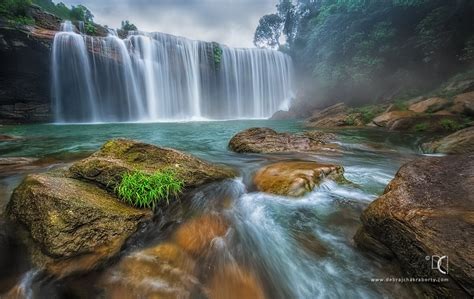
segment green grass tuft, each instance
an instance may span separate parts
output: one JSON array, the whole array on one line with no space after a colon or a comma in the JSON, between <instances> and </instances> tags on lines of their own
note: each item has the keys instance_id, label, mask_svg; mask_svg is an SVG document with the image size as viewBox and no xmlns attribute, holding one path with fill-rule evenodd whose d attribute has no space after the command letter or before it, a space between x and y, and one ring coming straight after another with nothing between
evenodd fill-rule
<instances>
[{"instance_id":1,"label":"green grass tuft","mask_svg":"<svg viewBox=\"0 0 474 299\"><path fill-rule=\"evenodd\" d=\"M184 186L184 182L176 176L175 172L171 170L163 170L150 175L147 174L140 171L134 171L126 173L122 177L121 183L116 187L115 191L120 199L133 206L140 208L148 208L155 209L158 204L165 202L169 204L170 199L176 197L181 193Z\"/></svg>"},{"instance_id":2,"label":"green grass tuft","mask_svg":"<svg viewBox=\"0 0 474 299\"><path fill-rule=\"evenodd\" d=\"M423 132L427 130L429 125L429 124L425 122L423 123L419 123L414 126L414 130L417 132Z\"/></svg>"}]
</instances>

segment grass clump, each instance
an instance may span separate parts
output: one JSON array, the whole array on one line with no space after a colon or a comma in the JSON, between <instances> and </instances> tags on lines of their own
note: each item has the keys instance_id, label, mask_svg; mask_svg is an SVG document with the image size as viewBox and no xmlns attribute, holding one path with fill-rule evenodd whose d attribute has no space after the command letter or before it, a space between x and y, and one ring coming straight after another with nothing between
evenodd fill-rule
<instances>
[{"instance_id":1,"label":"grass clump","mask_svg":"<svg viewBox=\"0 0 474 299\"><path fill-rule=\"evenodd\" d=\"M184 186L184 182L178 178L175 172L171 170L163 170L150 175L140 171L134 171L126 173L122 177L121 183L117 186L115 190L120 199L133 206L140 208L148 208L155 209L158 204L165 202L169 204L170 199L176 197L181 193Z\"/></svg>"},{"instance_id":2,"label":"grass clump","mask_svg":"<svg viewBox=\"0 0 474 299\"><path fill-rule=\"evenodd\" d=\"M366 124L372 121L375 117L384 112L384 108L382 106L378 105L368 105L370 106L366 106L357 108L354 108L351 112L360 114L362 121Z\"/></svg>"}]
</instances>

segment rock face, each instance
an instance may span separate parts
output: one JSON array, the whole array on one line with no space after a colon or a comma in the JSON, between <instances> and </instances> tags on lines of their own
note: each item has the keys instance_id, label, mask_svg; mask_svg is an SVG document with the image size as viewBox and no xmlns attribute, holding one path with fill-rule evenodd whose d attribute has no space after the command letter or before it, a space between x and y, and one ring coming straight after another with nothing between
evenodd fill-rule
<instances>
[{"instance_id":1,"label":"rock face","mask_svg":"<svg viewBox=\"0 0 474 299\"><path fill-rule=\"evenodd\" d=\"M437 97L433 97L435 98L430 98L414 104L410 105L408 109L411 111L418 113L433 112L439 111L440 110L447 106L449 102L445 99Z\"/></svg>"},{"instance_id":2,"label":"rock face","mask_svg":"<svg viewBox=\"0 0 474 299\"><path fill-rule=\"evenodd\" d=\"M374 118L372 122L376 125L382 127L389 127L396 121L400 119L413 117L417 114L412 111L389 111L391 112L386 112Z\"/></svg>"},{"instance_id":3,"label":"rock face","mask_svg":"<svg viewBox=\"0 0 474 299\"><path fill-rule=\"evenodd\" d=\"M45 122L50 121L52 114L50 104L51 93L50 90L50 53L53 35L46 34L47 30L42 30L29 26L14 28L6 24L0 24L0 61L2 66L0 69L0 123L14 123Z\"/></svg>"},{"instance_id":4,"label":"rock face","mask_svg":"<svg viewBox=\"0 0 474 299\"><path fill-rule=\"evenodd\" d=\"M337 180L344 180L343 174L344 170L342 166L328 164L324 164L308 161L287 161L271 164L262 168L256 173L253 181L259 191L286 196L297 197L301 196L310 191L325 177Z\"/></svg>"},{"instance_id":5,"label":"rock face","mask_svg":"<svg viewBox=\"0 0 474 299\"><path fill-rule=\"evenodd\" d=\"M474 153L474 127L470 127L465 129L458 131L439 140L423 144L422 148L425 152L434 153L458 154L469 153Z\"/></svg>"},{"instance_id":6,"label":"rock face","mask_svg":"<svg viewBox=\"0 0 474 299\"><path fill-rule=\"evenodd\" d=\"M472 297L474 293L474 249L472 242L474 234L474 154L455 156L422 158L403 165L386 189L383 195L369 205L361 217L363 225L355 239L359 246L378 252L386 256L390 253L399 261L402 268L409 277L440 278L449 278L449 283L425 283L420 285L429 296L440 298L457 298ZM443 275L438 269L432 269L432 255L449 257L441 265L441 270L448 273Z\"/></svg>"},{"instance_id":7,"label":"rock face","mask_svg":"<svg viewBox=\"0 0 474 299\"><path fill-rule=\"evenodd\" d=\"M308 152L326 150L337 150L337 145L329 143L332 138L333 140L335 135L316 131L305 132L301 134L279 133L269 128L250 128L235 135L229 142L229 148L234 151L240 153L262 153L285 152Z\"/></svg>"},{"instance_id":8,"label":"rock face","mask_svg":"<svg viewBox=\"0 0 474 299\"><path fill-rule=\"evenodd\" d=\"M364 122L359 114L351 114L348 107L343 103L339 103L324 109L320 111L315 112L307 121L307 126L311 127L320 128L329 128L345 126L363 126Z\"/></svg>"},{"instance_id":9,"label":"rock face","mask_svg":"<svg viewBox=\"0 0 474 299\"><path fill-rule=\"evenodd\" d=\"M199 159L190 155L173 149L160 147L131 140L121 139L116 139L105 143L100 150L89 157L74 164L69 170L74 178L84 179L95 183L109 190L113 191L120 181L123 174L130 171L136 170L140 170L151 174L157 171L165 169L173 169L184 182L186 188L193 187L214 181L235 177L237 174L234 170L224 166L215 165Z\"/></svg>"}]
</instances>

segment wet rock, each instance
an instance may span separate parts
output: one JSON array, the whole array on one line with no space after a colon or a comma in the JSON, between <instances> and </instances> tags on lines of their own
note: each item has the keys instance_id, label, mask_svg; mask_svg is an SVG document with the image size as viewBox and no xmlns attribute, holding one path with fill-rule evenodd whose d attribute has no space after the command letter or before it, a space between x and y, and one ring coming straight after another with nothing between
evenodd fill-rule
<instances>
[{"instance_id":1,"label":"wet rock","mask_svg":"<svg viewBox=\"0 0 474 299\"><path fill-rule=\"evenodd\" d=\"M19 139L19 138L13 136L7 135L1 135L0 133L0 142L5 141L13 141Z\"/></svg>"},{"instance_id":2,"label":"wet rock","mask_svg":"<svg viewBox=\"0 0 474 299\"><path fill-rule=\"evenodd\" d=\"M455 97L453 106L451 109L451 111L458 113L469 115L474 115L474 91L466 93L462 94L461 94Z\"/></svg>"},{"instance_id":3,"label":"wet rock","mask_svg":"<svg viewBox=\"0 0 474 299\"><path fill-rule=\"evenodd\" d=\"M439 140L422 144L422 148L424 152L431 153L459 154L468 153L474 153L474 127L470 127L465 129L458 131L443 138Z\"/></svg>"},{"instance_id":4,"label":"wet rock","mask_svg":"<svg viewBox=\"0 0 474 299\"><path fill-rule=\"evenodd\" d=\"M260 169L255 175L253 181L259 191L286 196L297 197L302 196L306 193L314 189L320 182L324 178L329 178L340 181L344 180L343 174L344 170L342 166L308 161L284 161L271 164Z\"/></svg>"},{"instance_id":5,"label":"wet rock","mask_svg":"<svg viewBox=\"0 0 474 299\"><path fill-rule=\"evenodd\" d=\"M91 268L118 252L126 239L135 232L139 224L151 218L151 212L130 207L124 204L103 190L93 185L72 179L48 174L29 175L14 192L7 208L7 212L10 218L25 225L34 241L40 246L42 252L51 259L51 265L41 265L47 267L51 266L53 271L68 267L61 261L68 258L77 257L83 259L68 268L71 272L85 268ZM57 261L61 266L53 265Z\"/></svg>"},{"instance_id":6,"label":"wet rock","mask_svg":"<svg viewBox=\"0 0 474 299\"><path fill-rule=\"evenodd\" d=\"M472 297L474 293L474 249L471 245L474 237L474 178L474 154L423 158L404 164L387 187L383 195L369 205L361 217L363 226L354 240L360 245L380 253L380 246L371 246L370 242L365 242L367 236L392 252L407 276L411 277L448 278L448 283L425 283L420 285L428 297L447 298L455 298ZM442 273L431 265L433 255L449 257L441 266Z\"/></svg>"},{"instance_id":7,"label":"wet rock","mask_svg":"<svg viewBox=\"0 0 474 299\"><path fill-rule=\"evenodd\" d=\"M324 109L320 111L315 112L307 121L307 126L317 128L330 128L346 126L363 126L364 122L361 115L358 113L351 113L349 108L343 103L339 103Z\"/></svg>"},{"instance_id":8,"label":"wet rock","mask_svg":"<svg viewBox=\"0 0 474 299\"><path fill-rule=\"evenodd\" d=\"M39 160L35 158L23 157L3 157L1 158L0 159L0 175L4 174L3 175L20 170L20 169L25 170L25 168L30 168L34 163L38 161Z\"/></svg>"},{"instance_id":9,"label":"wet rock","mask_svg":"<svg viewBox=\"0 0 474 299\"><path fill-rule=\"evenodd\" d=\"M276 112L275 112L270 119L273 120L288 120L297 119L298 117L298 115L293 111L286 111L280 110Z\"/></svg>"},{"instance_id":10,"label":"wet rock","mask_svg":"<svg viewBox=\"0 0 474 299\"><path fill-rule=\"evenodd\" d=\"M416 103L409 106L409 110L417 113L434 112L438 111L442 109L448 105L448 100L442 98L436 97L432 98L430 98Z\"/></svg>"},{"instance_id":11,"label":"wet rock","mask_svg":"<svg viewBox=\"0 0 474 299\"><path fill-rule=\"evenodd\" d=\"M421 114L412 117L402 118L396 120L390 124L389 129L395 131L401 131L424 132L445 132L450 130L450 128L445 126L445 122L448 121L454 124L462 124L462 119L457 116L442 115L432 114Z\"/></svg>"},{"instance_id":12,"label":"wet rock","mask_svg":"<svg viewBox=\"0 0 474 299\"><path fill-rule=\"evenodd\" d=\"M322 257L326 257L329 253L328 249L313 233L309 232L301 231L297 231L293 236L300 246L309 254L314 255L320 258Z\"/></svg>"},{"instance_id":13,"label":"wet rock","mask_svg":"<svg viewBox=\"0 0 474 299\"><path fill-rule=\"evenodd\" d=\"M197 257L205 254L209 249L213 240L218 237L221 237L225 235L228 229L228 224L221 216L211 214L207 215L204 215L190 220L182 224L177 230L174 235L175 242L188 253Z\"/></svg>"},{"instance_id":14,"label":"wet rock","mask_svg":"<svg viewBox=\"0 0 474 299\"><path fill-rule=\"evenodd\" d=\"M229 142L229 148L234 151L240 153L261 153L284 152L308 152L325 150L334 151L338 149L338 145L329 142L336 137L333 134L316 131L310 131L297 134L283 133L279 133L269 128L251 128L235 134Z\"/></svg>"},{"instance_id":15,"label":"wet rock","mask_svg":"<svg viewBox=\"0 0 474 299\"><path fill-rule=\"evenodd\" d=\"M103 286L105 287L107 298L189 298L191 291L198 286L199 282L194 275L195 263L184 251L174 244L169 243L165 243L157 246L133 253L125 257L113 268L105 272L103 276Z\"/></svg>"},{"instance_id":16,"label":"wet rock","mask_svg":"<svg viewBox=\"0 0 474 299\"><path fill-rule=\"evenodd\" d=\"M373 123L378 126L383 127L389 127L396 121L400 119L412 117L416 115L416 113L412 111L389 111L391 112L386 112L378 116L372 120Z\"/></svg>"},{"instance_id":17,"label":"wet rock","mask_svg":"<svg viewBox=\"0 0 474 299\"><path fill-rule=\"evenodd\" d=\"M239 299L244 298L261 299L265 298L265 294L259 280L251 273L235 265L226 265L223 269L217 270L207 286L207 294L210 299L219 299L223 298L230 299Z\"/></svg>"},{"instance_id":18,"label":"wet rock","mask_svg":"<svg viewBox=\"0 0 474 299\"><path fill-rule=\"evenodd\" d=\"M75 178L93 182L111 191L120 183L122 175L127 172L138 170L151 174L164 169L173 169L184 182L186 188L198 186L203 184L234 177L238 174L234 170L225 166L212 164L188 154L173 149L160 147L131 140L121 139L117 139L106 142L100 150L89 157L74 164L70 169L71 175Z\"/></svg>"}]
</instances>

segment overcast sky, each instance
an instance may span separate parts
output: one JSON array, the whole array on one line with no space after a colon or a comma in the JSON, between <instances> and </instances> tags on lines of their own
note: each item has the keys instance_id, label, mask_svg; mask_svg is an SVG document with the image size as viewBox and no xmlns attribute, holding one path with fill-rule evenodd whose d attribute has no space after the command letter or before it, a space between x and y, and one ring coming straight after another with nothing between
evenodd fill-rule
<instances>
[{"instance_id":1,"label":"overcast sky","mask_svg":"<svg viewBox=\"0 0 474 299\"><path fill-rule=\"evenodd\" d=\"M95 16L95 22L114 28L118 28L122 20L128 19L142 31L158 31L200 40L219 42L234 47L253 47L253 35L259 19L263 15L274 12L278 0L60 0L68 5L82 4L88 7Z\"/></svg>"}]
</instances>

